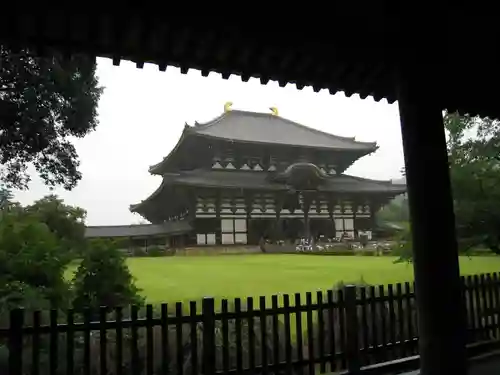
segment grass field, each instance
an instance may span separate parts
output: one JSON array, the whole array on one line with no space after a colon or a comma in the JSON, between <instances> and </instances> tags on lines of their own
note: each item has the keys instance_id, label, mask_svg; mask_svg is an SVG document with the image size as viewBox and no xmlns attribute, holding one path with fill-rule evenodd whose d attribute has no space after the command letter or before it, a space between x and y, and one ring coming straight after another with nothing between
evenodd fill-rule
<instances>
[{"instance_id":1,"label":"grass field","mask_svg":"<svg viewBox=\"0 0 500 375\"><path fill-rule=\"evenodd\" d=\"M231 255L187 257L133 258L128 259L129 267L148 302L153 303L198 300L206 296L211 296L217 299L278 294L313 291L330 288L339 281L352 282L359 281L362 277L367 283L382 284L413 280L413 272L412 265L404 264L392 264L395 258L387 257L373 257L290 255L255 254L257 255ZM460 262L462 274L471 274L500 271L500 257L462 257Z\"/></svg>"}]
</instances>

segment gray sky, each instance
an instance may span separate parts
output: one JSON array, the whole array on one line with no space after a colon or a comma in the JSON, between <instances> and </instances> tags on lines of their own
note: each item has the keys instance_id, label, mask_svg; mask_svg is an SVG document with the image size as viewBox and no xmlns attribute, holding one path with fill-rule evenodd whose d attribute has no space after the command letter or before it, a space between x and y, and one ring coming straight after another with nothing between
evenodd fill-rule
<instances>
[{"instance_id":1,"label":"gray sky","mask_svg":"<svg viewBox=\"0 0 500 375\"><path fill-rule=\"evenodd\" d=\"M315 94L310 87L299 92L293 84L282 88L272 82L264 86L255 78L244 84L238 76L225 81L219 75L212 73L207 77L202 77L199 71L191 71L185 76L176 68L168 68L166 72L160 72L156 66L146 64L142 70L136 68L134 63L124 62L118 67L113 66L110 59L99 59L97 72L100 84L105 87L98 109L100 123L96 131L75 143L81 162L80 169L84 177L73 191L58 189L53 190L69 204L78 205L88 211L87 225L112 225L138 223L141 219L140 215L129 213L129 204L141 202L161 184L161 177L148 174L148 167L162 160L177 142L185 123L204 122L222 114L225 101L233 101L233 108L261 112L269 112L269 107L276 106L281 116L311 127L341 136L354 136L361 141L376 141L380 148L375 154L363 158L348 169L346 173L363 177L386 180L399 177L403 161L402 145L397 104L390 105L384 100L377 104L371 97L361 100L357 94L347 99L342 92L332 96L325 90ZM34 174L28 191L14 191L16 199L25 205L51 192Z\"/></svg>"}]
</instances>

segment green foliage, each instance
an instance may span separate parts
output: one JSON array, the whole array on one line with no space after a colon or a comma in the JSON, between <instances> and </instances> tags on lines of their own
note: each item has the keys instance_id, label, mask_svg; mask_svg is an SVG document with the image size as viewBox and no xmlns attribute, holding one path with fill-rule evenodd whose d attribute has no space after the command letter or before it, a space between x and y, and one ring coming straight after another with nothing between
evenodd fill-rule
<instances>
[{"instance_id":1,"label":"green foliage","mask_svg":"<svg viewBox=\"0 0 500 375\"><path fill-rule=\"evenodd\" d=\"M97 106L102 90L95 75L96 63L89 57L76 55L69 59L56 54L46 57L39 57L35 52L28 49L11 49L0 45L0 162L2 166L0 173L3 181L16 188L25 188L28 181L27 166L32 163L44 182L51 186L61 185L68 189L73 188L81 178L77 153L70 141L71 137L83 137L97 127Z\"/></svg>"},{"instance_id":2,"label":"green foliage","mask_svg":"<svg viewBox=\"0 0 500 375\"><path fill-rule=\"evenodd\" d=\"M498 229L500 225L500 158L497 153L500 148L500 122L492 120L447 113L444 118L444 122L448 137L448 151L450 166L450 174L453 192L458 239L461 250L465 251L473 247L485 246L500 255L500 233Z\"/></svg>"},{"instance_id":3,"label":"green foliage","mask_svg":"<svg viewBox=\"0 0 500 375\"><path fill-rule=\"evenodd\" d=\"M4 210L5 209L11 204L14 197L11 191L11 190L4 186L3 185L0 189L0 210Z\"/></svg>"},{"instance_id":4,"label":"green foliage","mask_svg":"<svg viewBox=\"0 0 500 375\"><path fill-rule=\"evenodd\" d=\"M135 286L134 279L129 270L125 262L125 256L116 246L113 242L104 240L96 241L91 242L80 265L77 270L73 282L75 297L73 304L76 309L82 309L85 307L97 308L101 306L107 306L111 307L124 306L131 304L142 304L143 300L139 293L139 289Z\"/></svg>"},{"instance_id":5,"label":"green foliage","mask_svg":"<svg viewBox=\"0 0 500 375\"><path fill-rule=\"evenodd\" d=\"M409 212L408 199L405 194L397 197L390 202L379 210L376 214L376 219L378 223L385 222L399 223L400 222L409 222Z\"/></svg>"},{"instance_id":6,"label":"green foliage","mask_svg":"<svg viewBox=\"0 0 500 375\"><path fill-rule=\"evenodd\" d=\"M36 201L32 205L25 207L25 212L35 218L40 222L46 224L59 241L60 247L66 251L69 256L81 255L85 245L85 225L84 221L86 217L86 211L82 208L65 204L63 200L54 195L48 195Z\"/></svg>"},{"instance_id":7,"label":"green foliage","mask_svg":"<svg viewBox=\"0 0 500 375\"><path fill-rule=\"evenodd\" d=\"M0 282L4 291L8 291L14 283L40 289L52 304L59 305L66 299L67 287L63 275L70 260L61 250L58 240L45 223L41 223L35 217L16 211L4 213L0 221ZM16 291L22 290L17 287Z\"/></svg>"},{"instance_id":8,"label":"green foliage","mask_svg":"<svg viewBox=\"0 0 500 375\"><path fill-rule=\"evenodd\" d=\"M148 247L147 253L150 257L154 257L165 256L166 254L166 252L164 248L159 246L150 246L152 247Z\"/></svg>"},{"instance_id":9,"label":"green foliage","mask_svg":"<svg viewBox=\"0 0 500 375\"><path fill-rule=\"evenodd\" d=\"M411 229L409 224L407 224L404 229L404 230L399 233L397 239L397 243L393 249L391 255L398 256L398 258L394 263L400 263L404 262L411 263L413 258L413 251L411 233Z\"/></svg>"},{"instance_id":10,"label":"green foliage","mask_svg":"<svg viewBox=\"0 0 500 375\"><path fill-rule=\"evenodd\" d=\"M141 247L135 247L131 249L132 255L132 256L137 257L147 257L148 255L148 253Z\"/></svg>"}]
</instances>

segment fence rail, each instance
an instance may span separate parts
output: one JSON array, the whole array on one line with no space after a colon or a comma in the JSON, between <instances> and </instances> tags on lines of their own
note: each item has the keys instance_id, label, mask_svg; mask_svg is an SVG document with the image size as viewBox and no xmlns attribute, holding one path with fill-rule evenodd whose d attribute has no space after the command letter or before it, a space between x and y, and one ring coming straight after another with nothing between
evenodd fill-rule
<instances>
[{"instance_id":1,"label":"fence rail","mask_svg":"<svg viewBox=\"0 0 500 375\"><path fill-rule=\"evenodd\" d=\"M0 356L2 347L7 353L7 363L0 363L0 372L14 375L79 374L238 374L252 373L273 374L308 374L340 371L344 372L385 373L390 369L410 368L418 365L418 332L414 286L409 282L402 284L363 287L349 286L336 291L306 293L305 302L300 294L272 296L270 306L264 297L221 301L217 307L214 299L206 298L201 302L163 304L158 308L148 305L142 309L135 306L126 309L101 307L98 311L87 310L81 313L70 310L63 313L56 310L28 312L20 309L12 310L8 327L0 328ZM468 344L500 340L500 279L498 273L463 277L463 294L467 309Z\"/></svg>"}]
</instances>

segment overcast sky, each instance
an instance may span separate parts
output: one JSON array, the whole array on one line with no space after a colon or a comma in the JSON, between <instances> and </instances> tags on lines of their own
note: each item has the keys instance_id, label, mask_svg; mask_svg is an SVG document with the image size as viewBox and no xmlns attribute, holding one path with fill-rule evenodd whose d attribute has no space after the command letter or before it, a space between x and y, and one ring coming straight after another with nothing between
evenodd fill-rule
<instances>
[{"instance_id":1,"label":"overcast sky","mask_svg":"<svg viewBox=\"0 0 500 375\"><path fill-rule=\"evenodd\" d=\"M99 104L98 114L100 123L96 131L75 143L81 162L82 181L70 192L57 188L53 192L64 198L67 203L80 206L88 211L87 225L113 225L139 223L141 216L129 213L129 204L141 202L161 184L161 177L148 174L148 167L161 161L177 142L185 123L204 122L222 114L225 101L232 101L234 109L268 112L271 106L277 107L281 116L311 127L337 135L354 137L361 141L376 141L380 147L377 152L356 162L346 173L369 178L386 180L400 177L400 170L403 165L403 156L397 104L390 105L384 100L377 104L371 97L361 100L357 94L347 99L342 92L332 96L325 90L315 94L310 87L299 91L293 84L282 88L272 82L265 86L253 79L244 84L238 76L225 81L219 75L212 73L207 77L202 77L199 71L191 71L185 76L177 68L168 68L166 72L160 72L156 66L146 64L142 70L131 63L123 62L119 67L113 66L110 59L99 59L97 72L100 84L105 89ZM25 205L51 192L34 174L28 191L14 191L16 199Z\"/></svg>"}]
</instances>

